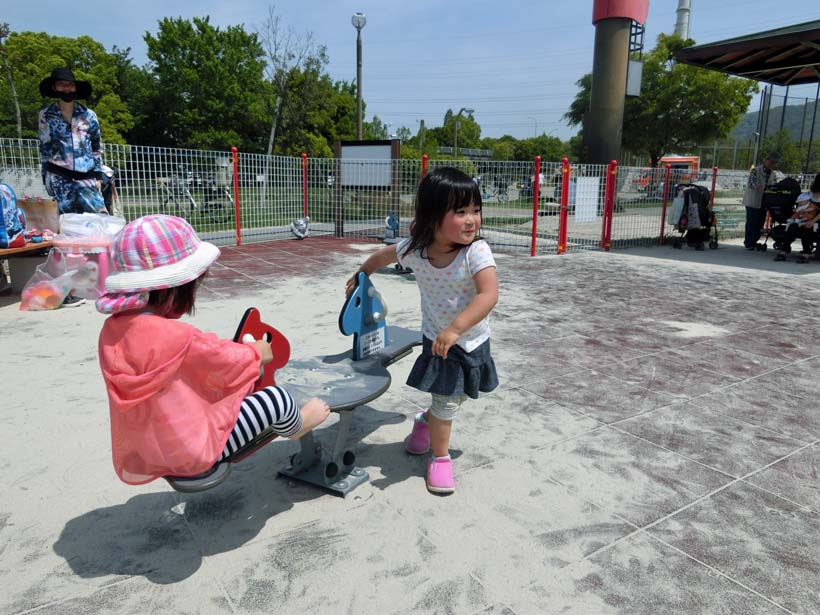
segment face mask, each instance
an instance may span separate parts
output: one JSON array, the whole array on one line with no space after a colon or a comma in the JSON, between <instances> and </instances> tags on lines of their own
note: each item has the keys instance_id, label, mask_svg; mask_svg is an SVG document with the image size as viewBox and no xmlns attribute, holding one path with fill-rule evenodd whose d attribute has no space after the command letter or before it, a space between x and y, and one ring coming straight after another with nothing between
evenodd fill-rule
<instances>
[{"instance_id":1,"label":"face mask","mask_svg":"<svg viewBox=\"0 0 820 615\"><path fill-rule=\"evenodd\" d=\"M62 100L66 102L72 102L76 97L76 93L74 92L58 92L58 97Z\"/></svg>"}]
</instances>

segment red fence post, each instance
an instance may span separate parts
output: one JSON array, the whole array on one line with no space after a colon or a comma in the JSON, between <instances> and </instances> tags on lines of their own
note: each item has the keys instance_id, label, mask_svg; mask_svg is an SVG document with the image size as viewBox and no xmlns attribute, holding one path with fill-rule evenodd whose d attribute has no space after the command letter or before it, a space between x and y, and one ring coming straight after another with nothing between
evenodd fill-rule
<instances>
[{"instance_id":1,"label":"red fence post","mask_svg":"<svg viewBox=\"0 0 820 615\"><path fill-rule=\"evenodd\" d=\"M428 156L427 154L423 154L422 159L422 177L426 176L428 165Z\"/></svg>"},{"instance_id":2,"label":"red fence post","mask_svg":"<svg viewBox=\"0 0 820 615\"><path fill-rule=\"evenodd\" d=\"M301 155L302 161L302 172L303 194L303 216L306 217L308 216L308 189L307 166L307 154L303 152Z\"/></svg>"},{"instance_id":3,"label":"red fence post","mask_svg":"<svg viewBox=\"0 0 820 615\"><path fill-rule=\"evenodd\" d=\"M662 208L660 226L659 245L664 245L665 237L666 215L668 203L669 191L671 175L671 164L667 164L666 167L663 192Z\"/></svg>"},{"instance_id":4,"label":"red fence post","mask_svg":"<svg viewBox=\"0 0 820 615\"><path fill-rule=\"evenodd\" d=\"M604 209L602 223L602 237L601 241L602 247L605 251L610 251L611 245L611 235L616 187L617 165L617 160L612 160L607 167L607 174L605 184Z\"/></svg>"},{"instance_id":5,"label":"red fence post","mask_svg":"<svg viewBox=\"0 0 820 615\"><path fill-rule=\"evenodd\" d=\"M712 170L713 172L711 187L709 208L712 209L714 205L715 193L716 181L718 173L719 168L715 165Z\"/></svg>"},{"instance_id":6,"label":"red fence post","mask_svg":"<svg viewBox=\"0 0 820 615\"><path fill-rule=\"evenodd\" d=\"M558 242L557 253L560 255L567 251L567 235L568 213L570 178L570 164L568 158L564 157L562 160L562 188L559 219Z\"/></svg>"},{"instance_id":7,"label":"red fence post","mask_svg":"<svg viewBox=\"0 0 820 615\"><path fill-rule=\"evenodd\" d=\"M539 180L541 169L541 156L535 156L535 167L533 183L533 215L531 241L531 247L530 252L532 257L536 255L536 244L537 228L538 214L539 192Z\"/></svg>"},{"instance_id":8,"label":"red fence post","mask_svg":"<svg viewBox=\"0 0 820 615\"><path fill-rule=\"evenodd\" d=\"M233 181L235 210L236 232L236 245L237 247L241 246L241 229L240 206L240 197L238 173L238 147L231 147L233 166Z\"/></svg>"}]
</instances>

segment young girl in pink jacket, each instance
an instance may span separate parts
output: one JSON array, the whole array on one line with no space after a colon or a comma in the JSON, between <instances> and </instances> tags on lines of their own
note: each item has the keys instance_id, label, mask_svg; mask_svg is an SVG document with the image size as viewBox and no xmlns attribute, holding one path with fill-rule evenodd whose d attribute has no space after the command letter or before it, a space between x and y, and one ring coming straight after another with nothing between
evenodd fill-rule
<instances>
[{"instance_id":1,"label":"young girl in pink jacket","mask_svg":"<svg viewBox=\"0 0 820 615\"><path fill-rule=\"evenodd\" d=\"M218 338L178 319L184 314L193 314L197 286L220 253L215 245L201 241L191 226L181 218L163 215L149 215L131 222L117 235L112 246L112 271L106 279L106 294L96 301L97 311L112 315L105 321L99 339L99 359L109 398L113 462L118 476L128 484L143 484L165 475L190 476L202 473L270 427L274 432L296 440L329 417L328 404L314 397L300 409L285 388L273 386L252 392L261 367L273 360L270 344L262 340L244 344Z\"/></svg>"}]
</instances>

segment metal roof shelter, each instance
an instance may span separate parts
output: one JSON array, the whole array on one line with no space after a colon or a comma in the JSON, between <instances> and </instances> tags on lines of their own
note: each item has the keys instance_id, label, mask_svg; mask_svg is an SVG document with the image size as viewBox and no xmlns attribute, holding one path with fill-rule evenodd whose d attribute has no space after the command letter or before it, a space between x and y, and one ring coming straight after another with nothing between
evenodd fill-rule
<instances>
[{"instance_id":1,"label":"metal roof shelter","mask_svg":"<svg viewBox=\"0 0 820 615\"><path fill-rule=\"evenodd\" d=\"M808 171L811 156L818 103L820 96L820 19L809 22L716 42L688 47L677 52L676 58L679 62L769 84L763 94L755 147L755 159L767 126L772 97L771 92L773 86L785 86L784 110L790 86L818 83L804 172ZM785 111L781 118L781 128Z\"/></svg>"},{"instance_id":2,"label":"metal roof shelter","mask_svg":"<svg viewBox=\"0 0 820 615\"><path fill-rule=\"evenodd\" d=\"M711 43L694 46L680 50L675 57L679 62L780 86L790 86L820 82L820 20Z\"/></svg>"}]
</instances>

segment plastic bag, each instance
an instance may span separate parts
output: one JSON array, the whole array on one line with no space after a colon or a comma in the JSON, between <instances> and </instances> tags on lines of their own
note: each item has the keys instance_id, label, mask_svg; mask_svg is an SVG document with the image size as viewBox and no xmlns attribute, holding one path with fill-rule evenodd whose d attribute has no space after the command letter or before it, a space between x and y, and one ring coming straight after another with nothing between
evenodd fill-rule
<instances>
[{"instance_id":1,"label":"plastic bag","mask_svg":"<svg viewBox=\"0 0 820 615\"><path fill-rule=\"evenodd\" d=\"M94 245L98 244L109 245L118 232L125 226L126 222L124 218L102 214L88 213L77 214L73 213L60 215L60 233L54 237L55 242L68 242L74 244L83 244Z\"/></svg>"},{"instance_id":2,"label":"plastic bag","mask_svg":"<svg viewBox=\"0 0 820 615\"><path fill-rule=\"evenodd\" d=\"M667 224L678 227L685 203L684 194L680 193L672 200L672 205L667 214Z\"/></svg>"},{"instance_id":3,"label":"plastic bag","mask_svg":"<svg viewBox=\"0 0 820 615\"><path fill-rule=\"evenodd\" d=\"M60 306L67 295L72 294L82 298L96 300L102 293L102 288L108 260L108 252L97 253L81 251L70 251L53 246L45 262L37 266L35 272L24 287L21 296L20 310L27 311L56 309Z\"/></svg>"},{"instance_id":4,"label":"plastic bag","mask_svg":"<svg viewBox=\"0 0 820 615\"><path fill-rule=\"evenodd\" d=\"M75 271L68 271L56 277L53 276L46 271L46 262L37 266L35 273L22 290L20 307L20 311L31 311L50 310L58 308L72 289L74 284L73 278Z\"/></svg>"}]
</instances>

